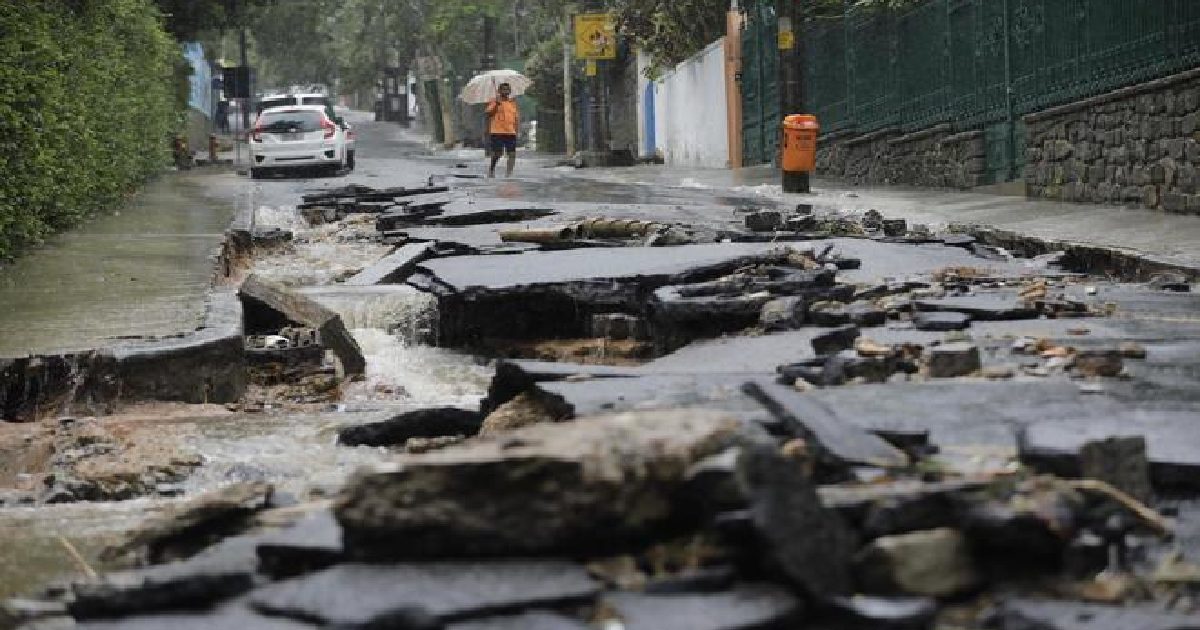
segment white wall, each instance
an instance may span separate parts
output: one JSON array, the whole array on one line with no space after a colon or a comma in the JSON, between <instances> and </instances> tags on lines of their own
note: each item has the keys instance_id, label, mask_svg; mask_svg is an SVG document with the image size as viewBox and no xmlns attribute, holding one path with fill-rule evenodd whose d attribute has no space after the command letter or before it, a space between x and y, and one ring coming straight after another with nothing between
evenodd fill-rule
<instances>
[{"instance_id":1,"label":"white wall","mask_svg":"<svg viewBox=\"0 0 1200 630\"><path fill-rule=\"evenodd\" d=\"M669 165L720 168L729 167L727 106L725 94L725 64L724 37L692 58L676 67L654 83L654 149ZM638 108L639 132L639 149L643 156L647 154L647 122L651 114L646 110L645 91L649 82L642 76L639 81ZM648 63L646 58L639 56L639 73Z\"/></svg>"}]
</instances>

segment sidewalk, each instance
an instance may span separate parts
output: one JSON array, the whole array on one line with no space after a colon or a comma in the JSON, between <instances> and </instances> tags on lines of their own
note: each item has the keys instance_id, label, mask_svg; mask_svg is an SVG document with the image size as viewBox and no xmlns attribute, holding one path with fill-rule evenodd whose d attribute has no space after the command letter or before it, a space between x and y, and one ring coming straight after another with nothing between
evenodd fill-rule
<instances>
[{"instance_id":1,"label":"sidewalk","mask_svg":"<svg viewBox=\"0 0 1200 630\"><path fill-rule=\"evenodd\" d=\"M52 238L48 243L0 270L0 358L66 351L87 350L109 344L116 338L171 336L194 331L204 323L206 301L214 277L214 255L218 252L235 209L230 186L221 183L233 176L223 169L199 169L188 172L167 174L152 183L117 212L106 214Z\"/></svg>"},{"instance_id":2,"label":"sidewalk","mask_svg":"<svg viewBox=\"0 0 1200 630\"><path fill-rule=\"evenodd\" d=\"M1094 246L1130 253L1157 262L1200 270L1200 217L1170 214L1156 211L1089 204L1062 203L983 193L891 187L855 187L836 182L816 180L811 196L782 193L777 170L761 167L746 168L740 171L708 169L682 169L663 166L641 166L629 169L589 169L577 171L575 177L688 188L704 187L765 196L791 204L805 203L847 211L877 210L886 216L937 227L952 223L963 223L984 226L1042 240Z\"/></svg>"}]
</instances>

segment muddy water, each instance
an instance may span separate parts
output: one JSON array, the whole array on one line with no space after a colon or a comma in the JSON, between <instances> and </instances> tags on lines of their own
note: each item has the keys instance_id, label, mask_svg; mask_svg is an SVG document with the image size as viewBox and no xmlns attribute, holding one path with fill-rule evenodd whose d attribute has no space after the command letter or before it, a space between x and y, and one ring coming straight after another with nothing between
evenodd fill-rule
<instances>
[{"instance_id":1,"label":"muddy water","mask_svg":"<svg viewBox=\"0 0 1200 630\"><path fill-rule=\"evenodd\" d=\"M165 418L149 421L164 439L172 440L184 451L200 455L205 463L184 484L185 496L234 482L260 479L274 483L278 489L302 498L332 492L357 468L389 457L385 449L337 447L336 433L340 426L381 420L399 411L432 406L476 407L490 382L491 369L470 356L421 345L418 341L436 336L436 301L409 287L346 287L333 284L333 279L386 255L388 248L360 243L358 226L308 228L291 207L258 207L254 218L259 227L279 227L296 231L298 241L291 250L269 254L256 263L255 271L288 283L342 315L368 359L366 380L346 385L342 401L320 412L295 413L269 409L265 412ZM28 592L59 576L80 575L81 568L62 541L67 541L99 569L98 553L147 516L172 503L171 499L141 499L122 503L64 505L0 510L0 598ZM373 225L364 223L361 229L374 231Z\"/></svg>"}]
</instances>

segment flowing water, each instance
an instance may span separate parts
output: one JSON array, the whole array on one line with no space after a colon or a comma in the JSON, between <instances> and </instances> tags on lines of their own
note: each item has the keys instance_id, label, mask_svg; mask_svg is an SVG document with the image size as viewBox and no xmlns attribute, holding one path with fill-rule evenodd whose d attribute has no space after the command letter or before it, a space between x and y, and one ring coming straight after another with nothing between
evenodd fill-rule
<instances>
[{"instance_id":1,"label":"flowing water","mask_svg":"<svg viewBox=\"0 0 1200 630\"><path fill-rule=\"evenodd\" d=\"M237 481L262 480L300 498L334 492L354 469L387 459L392 454L383 448L349 448L335 445L338 427L381 420L402 411L432 406L476 407L490 384L491 368L474 357L420 343L436 337L436 299L407 286L347 287L333 283L334 279L362 268L388 253L388 248L359 240L366 231L374 231L373 224L353 222L308 228L293 207L260 206L254 212L258 229L276 227L294 231L298 241L288 250L268 254L256 261L254 272L291 285L341 315L367 357L367 373L364 380L345 385L342 401L320 412L232 413L189 417L187 411L151 422L158 434L201 456L205 463L184 484L184 499L139 499L119 503L86 503L0 510L0 597L29 592L57 576L78 575L82 570L68 549L68 543L97 568L99 550L119 540L124 532L176 500L186 500L187 496Z\"/></svg>"}]
</instances>

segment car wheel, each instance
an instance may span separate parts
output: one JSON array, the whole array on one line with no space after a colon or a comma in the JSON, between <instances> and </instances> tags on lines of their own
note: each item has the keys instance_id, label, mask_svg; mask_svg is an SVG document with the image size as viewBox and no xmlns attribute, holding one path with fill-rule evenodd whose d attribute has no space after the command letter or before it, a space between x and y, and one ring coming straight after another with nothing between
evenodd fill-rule
<instances>
[{"instance_id":1,"label":"car wheel","mask_svg":"<svg viewBox=\"0 0 1200 630\"><path fill-rule=\"evenodd\" d=\"M355 156L355 151L349 151L348 153L346 165L349 170L353 171L356 167Z\"/></svg>"}]
</instances>

